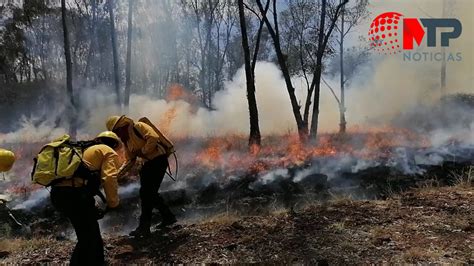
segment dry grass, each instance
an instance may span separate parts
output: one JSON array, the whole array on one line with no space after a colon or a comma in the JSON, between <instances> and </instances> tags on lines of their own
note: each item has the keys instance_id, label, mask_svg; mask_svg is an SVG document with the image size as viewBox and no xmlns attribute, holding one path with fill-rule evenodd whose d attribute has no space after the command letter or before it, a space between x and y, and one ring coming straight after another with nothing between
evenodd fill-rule
<instances>
[{"instance_id":1,"label":"dry grass","mask_svg":"<svg viewBox=\"0 0 474 266\"><path fill-rule=\"evenodd\" d=\"M334 223L329 226L330 229L337 233L344 233L344 232L346 229L346 225L344 221L340 222L338 222Z\"/></svg>"},{"instance_id":2,"label":"dry grass","mask_svg":"<svg viewBox=\"0 0 474 266\"><path fill-rule=\"evenodd\" d=\"M223 225L232 223L239 220L240 219L238 215L233 213L225 212L226 213L222 213L218 214L208 217L203 220L202 220L198 223L211 223Z\"/></svg>"},{"instance_id":3,"label":"dry grass","mask_svg":"<svg viewBox=\"0 0 474 266\"><path fill-rule=\"evenodd\" d=\"M428 250L418 247L413 247L404 252L401 256L402 261L408 263L432 262L434 262L443 256L439 252L433 249L426 249Z\"/></svg>"},{"instance_id":4,"label":"dry grass","mask_svg":"<svg viewBox=\"0 0 474 266\"><path fill-rule=\"evenodd\" d=\"M454 178L456 180L455 183L456 186L463 187L465 188L472 187L474 183L474 166L469 166L469 167L463 174L451 173L451 174Z\"/></svg>"},{"instance_id":5,"label":"dry grass","mask_svg":"<svg viewBox=\"0 0 474 266\"><path fill-rule=\"evenodd\" d=\"M372 243L376 245L381 245L385 243L386 242L390 242L392 237L388 229L378 226L369 231L372 239Z\"/></svg>"},{"instance_id":6,"label":"dry grass","mask_svg":"<svg viewBox=\"0 0 474 266\"><path fill-rule=\"evenodd\" d=\"M18 253L29 252L41 249L50 246L52 241L55 241L48 237L34 237L36 238L28 239L20 238L8 239L0 240L0 250L14 253Z\"/></svg>"},{"instance_id":7,"label":"dry grass","mask_svg":"<svg viewBox=\"0 0 474 266\"><path fill-rule=\"evenodd\" d=\"M330 203L335 204L348 204L354 202L354 199L352 195L343 193L342 194L336 193L334 193L330 191L328 191L329 194L331 198Z\"/></svg>"}]
</instances>

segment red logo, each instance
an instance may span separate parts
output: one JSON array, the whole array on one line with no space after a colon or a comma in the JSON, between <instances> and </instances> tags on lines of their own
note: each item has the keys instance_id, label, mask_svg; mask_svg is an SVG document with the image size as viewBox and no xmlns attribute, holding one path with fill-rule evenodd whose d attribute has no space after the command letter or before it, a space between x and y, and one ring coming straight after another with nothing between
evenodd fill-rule
<instances>
[{"instance_id":1,"label":"red logo","mask_svg":"<svg viewBox=\"0 0 474 266\"><path fill-rule=\"evenodd\" d=\"M426 47L437 47L437 37L439 34L441 47L448 47L451 40L458 38L462 32L462 24L458 19L452 18L403 18L403 14L395 12L386 12L376 17L372 22L368 34L370 45L376 51L382 54L395 54L399 53L403 50L413 50L415 42L419 47L422 43L423 39L426 39ZM441 32L436 31L439 28L444 28L445 30ZM452 29L448 32L446 29Z\"/></svg>"},{"instance_id":2,"label":"red logo","mask_svg":"<svg viewBox=\"0 0 474 266\"><path fill-rule=\"evenodd\" d=\"M386 12L376 17L371 24L370 31L369 29L368 35L371 47L376 51L382 54L394 54L402 52L401 45L402 41L401 34L401 21L402 14L395 12Z\"/></svg>"}]
</instances>

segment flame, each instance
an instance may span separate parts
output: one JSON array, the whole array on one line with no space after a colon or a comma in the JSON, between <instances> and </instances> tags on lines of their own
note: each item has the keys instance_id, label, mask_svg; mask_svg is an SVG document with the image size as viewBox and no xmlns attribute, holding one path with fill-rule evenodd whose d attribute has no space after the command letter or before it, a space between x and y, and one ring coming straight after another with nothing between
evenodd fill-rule
<instances>
[{"instance_id":1,"label":"flame","mask_svg":"<svg viewBox=\"0 0 474 266\"><path fill-rule=\"evenodd\" d=\"M316 146L301 143L297 134L284 136L264 138L262 147L252 146L249 151L245 144L247 140L245 136L236 136L216 137L209 140L193 159L192 164L197 166L209 168L209 172L219 168L226 168L230 171L242 169L251 173L258 173L281 167L301 166L317 157L328 157L346 154L365 159L377 159L391 156L395 147L428 147L430 144L427 138L405 129L385 127L362 130L358 128L352 129L344 136L337 134L321 134Z\"/></svg>"},{"instance_id":2,"label":"flame","mask_svg":"<svg viewBox=\"0 0 474 266\"><path fill-rule=\"evenodd\" d=\"M193 104L197 103L197 99L195 95L191 93L187 90L180 84L173 84L169 86L167 90L167 94L165 98L168 102L171 102L181 100L185 101L191 104Z\"/></svg>"},{"instance_id":3,"label":"flame","mask_svg":"<svg viewBox=\"0 0 474 266\"><path fill-rule=\"evenodd\" d=\"M164 134L170 134L171 130L171 126L174 119L176 118L177 114L177 108L176 106L172 106L172 107L168 109L162 117L159 123L158 124L160 131Z\"/></svg>"},{"instance_id":4,"label":"flame","mask_svg":"<svg viewBox=\"0 0 474 266\"><path fill-rule=\"evenodd\" d=\"M424 148L432 145L426 136L406 129L388 127L378 128L362 128L352 127L345 135L335 134L320 134L315 145L300 142L297 134L288 134L284 136L266 136L262 138L262 147L254 146L248 148L248 135L230 135L206 138L202 139L178 138L170 136L174 139L180 161L180 171L191 172L198 170L199 173L212 173L226 179L231 176L240 176L262 174L275 169L296 167L310 164L315 158L324 157L335 158L347 155L362 159L373 160L388 158L394 155L395 148L403 147ZM42 144L34 143L19 143L9 147L19 156L12 173L18 180L10 181L11 188L7 191L17 194L25 193L24 183L29 179L32 163L31 159L35 156ZM170 132L170 126L177 113L176 108L170 108L160 122L159 127L165 132ZM125 153L119 149L119 156L122 162L125 160Z\"/></svg>"}]
</instances>

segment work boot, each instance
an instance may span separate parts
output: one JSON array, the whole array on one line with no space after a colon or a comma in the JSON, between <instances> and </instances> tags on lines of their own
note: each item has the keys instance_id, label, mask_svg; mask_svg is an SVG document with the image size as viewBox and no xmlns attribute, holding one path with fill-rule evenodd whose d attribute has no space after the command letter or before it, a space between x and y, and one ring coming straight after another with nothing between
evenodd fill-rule
<instances>
[{"instance_id":1,"label":"work boot","mask_svg":"<svg viewBox=\"0 0 474 266\"><path fill-rule=\"evenodd\" d=\"M151 233L149 227L148 228L139 226L136 229L129 233L129 236L138 237L147 237L147 236L151 235Z\"/></svg>"}]
</instances>

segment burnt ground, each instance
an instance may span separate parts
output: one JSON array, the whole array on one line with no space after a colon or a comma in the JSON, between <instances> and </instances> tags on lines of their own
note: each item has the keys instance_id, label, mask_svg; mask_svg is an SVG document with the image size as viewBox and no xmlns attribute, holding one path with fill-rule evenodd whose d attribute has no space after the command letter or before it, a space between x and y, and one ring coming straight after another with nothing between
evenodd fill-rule
<instances>
[{"instance_id":1,"label":"burnt ground","mask_svg":"<svg viewBox=\"0 0 474 266\"><path fill-rule=\"evenodd\" d=\"M341 198L315 205L311 205L296 211L282 211L260 216L235 216L225 213L195 224L182 224L168 231L155 231L150 238L142 239L135 239L124 236L105 235L107 259L112 263L148 263L153 262L184 263L234 263L238 262L350 264L357 263L426 263L430 262L474 264L474 186L465 184L448 187L429 187L414 189L398 194L393 195L384 200L371 200L357 201L346 198ZM16 238L0 241L0 263L66 262L75 242L52 235L42 235L29 239Z\"/></svg>"}]
</instances>

